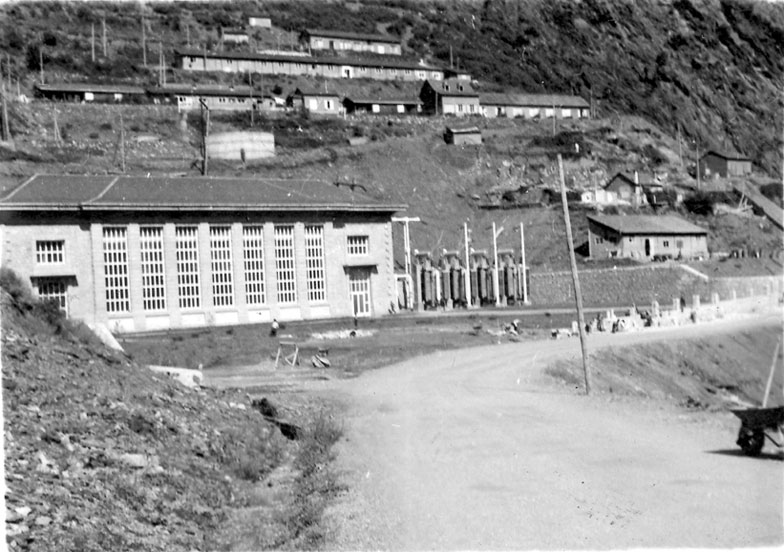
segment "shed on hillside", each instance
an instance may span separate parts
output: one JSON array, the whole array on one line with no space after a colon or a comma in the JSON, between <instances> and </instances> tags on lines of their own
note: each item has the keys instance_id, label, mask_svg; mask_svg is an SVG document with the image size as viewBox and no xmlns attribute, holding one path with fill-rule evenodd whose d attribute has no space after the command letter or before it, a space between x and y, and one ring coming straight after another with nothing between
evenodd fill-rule
<instances>
[{"instance_id":1,"label":"shed on hillside","mask_svg":"<svg viewBox=\"0 0 784 552\"><path fill-rule=\"evenodd\" d=\"M662 188L661 182L652 173L636 171L632 173L619 172L605 185L604 189L617 194L617 198L634 206L642 206L648 203L646 192L660 192Z\"/></svg>"},{"instance_id":2,"label":"shed on hillside","mask_svg":"<svg viewBox=\"0 0 784 552\"><path fill-rule=\"evenodd\" d=\"M722 177L722 178L746 176L752 173L752 162L750 158L738 155L710 150L703 155L699 160L698 169L701 177L705 179Z\"/></svg>"},{"instance_id":3,"label":"shed on hillside","mask_svg":"<svg viewBox=\"0 0 784 552\"><path fill-rule=\"evenodd\" d=\"M672 216L628 215L588 215L589 256L593 259L614 258L623 257L650 260L655 256L684 259L703 257L708 255L706 230L678 217Z\"/></svg>"},{"instance_id":4,"label":"shed on hillside","mask_svg":"<svg viewBox=\"0 0 784 552\"><path fill-rule=\"evenodd\" d=\"M251 27L259 28L272 29L272 24L270 16L254 14L249 16L248 23Z\"/></svg>"},{"instance_id":5,"label":"shed on hillside","mask_svg":"<svg viewBox=\"0 0 784 552\"><path fill-rule=\"evenodd\" d=\"M286 103L289 107L302 109L313 114L338 115L344 111L337 93L304 88L299 87L287 98Z\"/></svg>"},{"instance_id":6,"label":"shed on hillside","mask_svg":"<svg viewBox=\"0 0 784 552\"><path fill-rule=\"evenodd\" d=\"M447 144L459 145L470 144L474 144L478 145L482 143L482 137L481 132L477 126L470 126L468 127L446 127L444 135L444 139Z\"/></svg>"},{"instance_id":7,"label":"shed on hillside","mask_svg":"<svg viewBox=\"0 0 784 552\"><path fill-rule=\"evenodd\" d=\"M221 28L221 37L224 43L230 43L235 44L248 43L248 34L245 29L239 28Z\"/></svg>"}]
</instances>

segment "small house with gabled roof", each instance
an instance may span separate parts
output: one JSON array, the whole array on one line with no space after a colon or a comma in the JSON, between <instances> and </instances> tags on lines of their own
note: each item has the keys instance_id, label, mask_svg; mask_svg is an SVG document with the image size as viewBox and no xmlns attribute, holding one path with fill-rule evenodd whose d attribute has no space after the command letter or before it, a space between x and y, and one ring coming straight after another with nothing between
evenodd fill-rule
<instances>
[{"instance_id":1,"label":"small house with gabled roof","mask_svg":"<svg viewBox=\"0 0 784 552\"><path fill-rule=\"evenodd\" d=\"M604 188L606 191L615 193L617 198L636 207L642 206L648 204L648 196L652 193L657 193L661 192L663 188L662 184L654 174L644 171L636 171L632 172L618 172L607 183Z\"/></svg>"},{"instance_id":2,"label":"small house with gabled roof","mask_svg":"<svg viewBox=\"0 0 784 552\"><path fill-rule=\"evenodd\" d=\"M0 199L0 227L3 237L0 264L15 271L40 297L55 300L70 317L107 326L114 333L319 318L384 315L395 296L391 216L407 206L376 201L361 193L314 180L253 179L201 177L73 176L35 175Z\"/></svg>"},{"instance_id":3,"label":"small house with gabled roof","mask_svg":"<svg viewBox=\"0 0 784 552\"><path fill-rule=\"evenodd\" d=\"M327 89L321 89L305 87L298 87L286 100L286 105L291 108L303 110L311 114L334 115L338 115L343 113L343 106L340 100L340 95L336 92L332 92Z\"/></svg>"},{"instance_id":4,"label":"small house with gabled roof","mask_svg":"<svg viewBox=\"0 0 784 552\"><path fill-rule=\"evenodd\" d=\"M744 156L713 150L709 150L699 159L698 168L700 175L703 179L717 178L740 177L752 174L752 160Z\"/></svg>"},{"instance_id":5,"label":"small house with gabled roof","mask_svg":"<svg viewBox=\"0 0 784 552\"><path fill-rule=\"evenodd\" d=\"M618 258L633 258L643 260L650 260L655 256L666 258L681 258L686 259L706 257L708 253L706 230L676 216L626 215L588 215L589 257L593 259Z\"/></svg>"},{"instance_id":6,"label":"small house with gabled roof","mask_svg":"<svg viewBox=\"0 0 784 552\"><path fill-rule=\"evenodd\" d=\"M453 115L459 117L473 115L480 115L481 111L478 94L473 90L470 81L454 78L438 81L426 80L422 86L420 93L420 98L423 104L423 112L432 115Z\"/></svg>"}]
</instances>

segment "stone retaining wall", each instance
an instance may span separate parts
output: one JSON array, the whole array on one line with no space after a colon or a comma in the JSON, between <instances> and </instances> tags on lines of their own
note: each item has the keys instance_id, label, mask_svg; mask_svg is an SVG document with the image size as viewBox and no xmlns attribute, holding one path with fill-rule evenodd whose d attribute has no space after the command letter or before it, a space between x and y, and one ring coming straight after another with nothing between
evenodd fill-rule
<instances>
[{"instance_id":1,"label":"stone retaining wall","mask_svg":"<svg viewBox=\"0 0 784 552\"><path fill-rule=\"evenodd\" d=\"M639 267L579 271L579 276L584 305L589 306L646 305L655 300L664 305L671 304L673 299L683 297L690 303L693 295L699 295L702 302L709 302L715 292L723 300L741 297L768 295L779 297L784 291L784 285L780 276L711 278L706 281L675 266L647 266ZM530 300L533 305L574 305L574 298L571 272L531 273L530 278Z\"/></svg>"}]
</instances>

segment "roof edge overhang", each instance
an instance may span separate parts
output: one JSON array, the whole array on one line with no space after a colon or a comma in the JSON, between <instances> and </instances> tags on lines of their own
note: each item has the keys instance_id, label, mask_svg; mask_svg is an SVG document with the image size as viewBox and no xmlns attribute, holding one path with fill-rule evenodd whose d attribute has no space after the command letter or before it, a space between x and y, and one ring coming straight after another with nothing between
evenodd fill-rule
<instances>
[{"instance_id":1,"label":"roof edge overhang","mask_svg":"<svg viewBox=\"0 0 784 552\"><path fill-rule=\"evenodd\" d=\"M162 205L140 204L83 204L75 205L53 204L38 204L21 203L17 204L0 204L0 211L10 212L31 211L52 211L79 212L88 211L92 212L107 211L146 212L151 211L162 212L234 212L238 211L247 212L336 212L393 213L407 209L407 205L355 205L345 204L311 205L298 204L282 205L259 205L237 204L213 205L206 204L194 205Z\"/></svg>"}]
</instances>

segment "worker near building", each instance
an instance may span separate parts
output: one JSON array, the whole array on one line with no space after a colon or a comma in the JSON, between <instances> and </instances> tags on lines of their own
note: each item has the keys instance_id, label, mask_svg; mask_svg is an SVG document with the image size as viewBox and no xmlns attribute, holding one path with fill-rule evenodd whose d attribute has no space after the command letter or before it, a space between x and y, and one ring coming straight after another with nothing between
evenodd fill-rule
<instances>
[{"instance_id":1,"label":"worker near building","mask_svg":"<svg viewBox=\"0 0 784 552\"><path fill-rule=\"evenodd\" d=\"M277 320L273 319L270 329L270 337L276 337L279 329L279 324Z\"/></svg>"}]
</instances>

